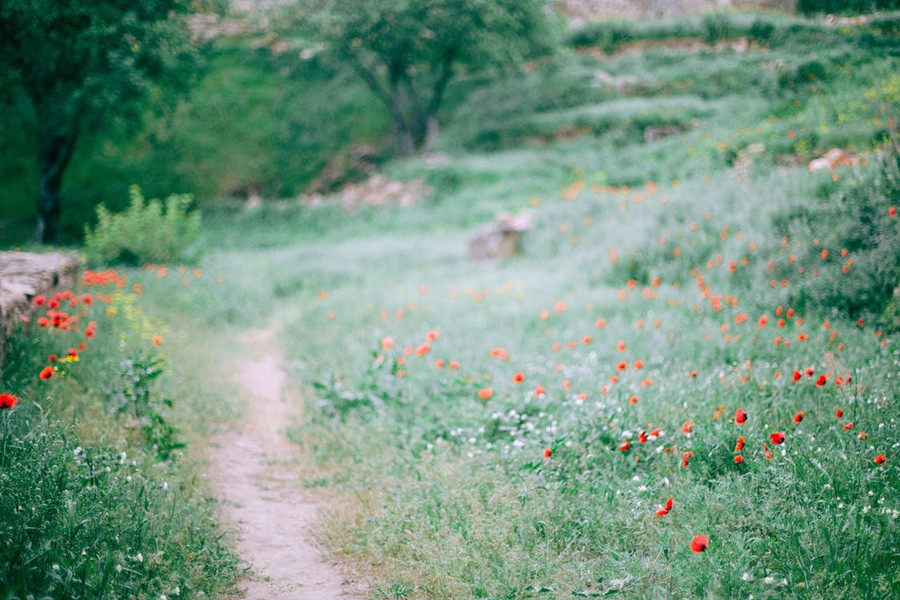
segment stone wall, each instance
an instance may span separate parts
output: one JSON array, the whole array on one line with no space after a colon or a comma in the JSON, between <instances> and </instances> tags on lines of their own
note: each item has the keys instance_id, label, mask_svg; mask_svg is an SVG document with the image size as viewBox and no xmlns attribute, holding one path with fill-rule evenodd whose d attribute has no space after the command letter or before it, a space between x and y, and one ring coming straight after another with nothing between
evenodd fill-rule
<instances>
[{"instance_id":1,"label":"stone wall","mask_svg":"<svg viewBox=\"0 0 900 600\"><path fill-rule=\"evenodd\" d=\"M24 317L29 319L34 311L33 298L40 294L51 294L62 288L73 288L81 265L77 253L57 253L39 254L20 252L0 252L0 363L2 363L2 351L4 343Z\"/></svg>"}]
</instances>

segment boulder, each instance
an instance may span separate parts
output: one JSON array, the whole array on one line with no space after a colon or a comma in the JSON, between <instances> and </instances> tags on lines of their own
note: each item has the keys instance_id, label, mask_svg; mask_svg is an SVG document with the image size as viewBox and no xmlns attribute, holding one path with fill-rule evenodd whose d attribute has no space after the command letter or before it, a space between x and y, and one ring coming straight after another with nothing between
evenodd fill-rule
<instances>
[{"instance_id":1,"label":"boulder","mask_svg":"<svg viewBox=\"0 0 900 600\"><path fill-rule=\"evenodd\" d=\"M506 258L519 254L521 237L531 226L531 214L526 212L515 216L506 214L502 214L493 222L481 226L474 231L469 243L469 257L473 262Z\"/></svg>"}]
</instances>

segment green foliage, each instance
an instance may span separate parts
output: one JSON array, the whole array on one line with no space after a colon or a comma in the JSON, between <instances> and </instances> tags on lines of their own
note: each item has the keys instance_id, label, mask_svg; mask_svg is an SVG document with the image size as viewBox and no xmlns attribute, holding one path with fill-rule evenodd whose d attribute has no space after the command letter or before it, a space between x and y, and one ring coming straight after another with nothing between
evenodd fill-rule
<instances>
[{"instance_id":1,"label":"green foliage","mask_svg":"<svg viewBox=\"0 0 900 600\"><path fill-rule=\"evenodd\" d=\"M102 205L97 205L97 223L93 230L85 226L85 246L87 254L93 261L106 264L121 263L131 265L138 265L148 262L154 263L171 262L192 262L196 260L198 251L195 245L200 232L200 212L189 212L194 198L190 195L171 194L163 204L158 198L146 202L138 186L133 184L129 189L130 205L123 213L111 213Z\"/></svg>"},{"instance_id":2,"label":"green foliage","mask_svg":"<svg viewBox=\"0 0 900 600\"><path fill-rule=\"evenodd\" d=\"M159 438L147 434L153 425L136 422L130 408L126 414L110 413L112 399L102 391L116 382L123 389L134 390L151 407L161 403L159 386L172 375L159 370L160 352L151 355L138 349L151 343L135 333L134 324L147 317L123 301L123 292L113 292L113 301L66 308L71 315L95 322L89 348L78 352L78 358L66 357L65 348L84 339L80 331L21 330L6 341L0 388L21 398L13 409L0 411L0 588L3 598L69 598L82 600L106 598L189 598L218 597L232 586L238 570L236 557L223 542L216 519L217 507L198 484L196 465L184 453L159 444ZM56 366L52 379L42 382L36 374L47 364ZM145 355L144 370L128 357ZM51 353L62 357L48 364Z\"/></svg>"},{"instance_id":3,"label":"green foliage","mask_svg":"<svg viewBox=\"0 0 900 600\"><path fill-rule=\"evenodd\" d=\"M425 3L408 0L376 0L368 2L331 2L313 22L322 24L319 32L343 61L351 66L388 110L394 123L398 149L405 155L427 148L434 133L434 120L442 104L445 90L460 68L475 71L488 67L514 64L548 51L554 47L553 33L539 1L531 0L441 0Z\"/></svg>"},{"instance_id":4,"label":"green foliage","mask_svg":"<svg viewBox=\"0 0 900 600\"><path fill-rule=\"evenodd\" d=\"M797 12L807 15L821 13L854 14L866 13L876 10L894 10L900 7L898 0L798 0L796 6Z\"/></svg>"},{"instance_id":5,"label":"green foliage","mask_svg":"<svg viewBox=\"0 0 900 600\"><path fill-rule=\"evenodd\" d=\"M172 90L185 90L196 65L195 49L183 16L189 6L187 0L162 0L132 4L109 0L88 3L62 3L44 0L34 1L10 0L0 10L0 92L4 97L23 98L31 110L3 114L9 126L22 130L35 140L39 182L37 202L37 237L39 242L57 242L63 203L61 197L62 180L80 137L112 123L133 125L141 123L149 101L152 112L171 106Z\"/></svg>"},{"instance_id":6,"label":"green foliage","mask_svg":"<svg viewBox=\"0 0 900 600\"><path fill-rule=\"evenodd\" d=\"M854 318L860 317L884 319L896 330L895 314L900 277L900 218L890 215L891 208L897 210L897 200L900 196L900 154L890 147L884 155L875 159L875 164L862 168L836 190L826 187L822 198L816 198L814 202L795 205L773 215L773 225L779 233L790 239L816 239L819 243L806 245L798 252L793 250L794 262L789 261L783 255L778 266L782 274L795 271L798 264L805 267L804 277L791 296L791 303L799 307L810 307L823 312L833 312Z\"/></svg>"}]
</instances>

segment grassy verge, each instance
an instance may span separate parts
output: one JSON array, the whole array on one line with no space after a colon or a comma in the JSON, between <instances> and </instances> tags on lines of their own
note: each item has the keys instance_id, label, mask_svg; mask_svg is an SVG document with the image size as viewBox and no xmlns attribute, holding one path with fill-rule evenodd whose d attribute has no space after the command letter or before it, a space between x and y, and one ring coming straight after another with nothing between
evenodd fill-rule
<instances>
[{"instance_id":1,"label":"grassy verge","mask_svg":"<svg viewBox=\"0 0 900 600\"><path fill-rule=\"evenodd\" d=\"M94 274L86 285L45 300L38 317L9 342L0 387L19 398L14 407L0 411L0 531L0 589L4 598L49 597L86 598L117 597L214 597L232 588L237 572L237 559L222 541L214 502L210 500L201 467L199 416L202 394L188 394L185 383L172 378L167 325L146 316L138 293L119 276Z\"/></svg>"}]
</instances>

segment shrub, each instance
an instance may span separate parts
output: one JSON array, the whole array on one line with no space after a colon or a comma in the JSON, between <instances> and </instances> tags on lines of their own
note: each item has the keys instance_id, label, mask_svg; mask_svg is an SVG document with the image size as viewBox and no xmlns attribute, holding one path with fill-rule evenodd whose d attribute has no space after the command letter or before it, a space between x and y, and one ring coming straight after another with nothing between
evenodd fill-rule
<instances>
[{"instance_id":1,"label":"shrub","mask_svg":"<svg viewBox=\"0 0 900 600\"><path fill-rule=\"evenodd\" d=\"M806 15L821 13L859 13L870 12L873 10L889 10L896 9L900 4L897 0L798 0L796 10L800 13Z\"/></svg>"},{"instance_id":2,"label":"shrub","mask_svg":"<svg viewBox=\"0 0 900 600\"><path fill-rule=\"evenodd\" d=\"M147 262L194 262L197 258L197 251L194 245L200 231L200 215L196 212L188 212L194 198L188 194L172 194L163 202L158 199L153 199L146 203L139 187L133 184L129 189L131 204L123 213L113 214L101 204L97 206L97 226L92 230L85 226L85 238L86 252L90 260L106 264L117 263L136 265Z\"/></svg>"},{"instance_id":3,"label":"shrub","mask_svg":"<svg viewBox=\"0 0 900 600\"><path fill-rule=\"evenodd\" d=\"M786 261L781 267L781 275L791 277L800 264L806 267L791 300L796 307L810 305L819 309L845 314L853 318L867 316L890 318L897 302L895 291L900 282L900 220L890 212L900 194L900 153L893 152L878 158L875 163L818 204L797 206L783 210L773 217L773 224L779 233L791 239L817 239L818 243L802 247L803 253L793 252L793 262Z\"/></svg>"}]
</instances>

